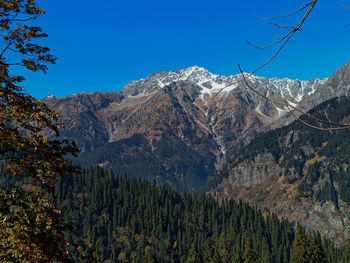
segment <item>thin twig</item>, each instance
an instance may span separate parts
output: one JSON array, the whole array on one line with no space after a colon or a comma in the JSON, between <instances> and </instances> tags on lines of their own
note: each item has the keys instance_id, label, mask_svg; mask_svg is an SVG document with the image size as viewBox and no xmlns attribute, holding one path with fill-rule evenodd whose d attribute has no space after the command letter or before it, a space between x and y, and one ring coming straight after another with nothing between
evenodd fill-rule
<instances>
[{"instance_id":1,"label":"thin twig","mask_svg":"<svg viewBox=\"0 0 350 263\"><path fill-rule=\"evenodd\" d=\"M271 22L269 22L270 24L280 29L281 28L288 29L286 30L291 31L295 29L295 27L291 26L284 25Z\"/></svg>"},{"instance_id":2,"label":"thin twig","mask_svg":"<svg viewBox=\"0 0 350 263\"><path fill-rule=\"evenodd\" d=\"M247 43L255 48L260 49L266 49L274 46L280 43L285 39L287 38L289 34L288 34L283 37L281 37L276 41L266 46L258 46L248 41L246 41Z\"/></svg>"},{"instance_id":3,"label":"thin twig","mask_svg":"<svg viewBox=\"0 0 350 263\"><path fill-rule=\"evenodd\" d=\"M342 1L340 1L341 5L342 6L344 10L349 11L350 11L350 9L346 7ZM348 29L346 28L350 27L350 24L347 25L343 28Z\"/></svg>"},{"instance_id":4,"label":"thin twig","mask_svg":"<svg viewBox=\"0 0 350 263\"><path fill-rule=\"evenodd\" d=\"M277 16L269 18L264 17L256 15L257 14L253 13L251 14L258 18L265 20L273 20L277 19L284 18L295 15L296 14L300 12L306 8L312 3L310 2L305 5L301 7L296 11L289 14L281 15L282 16Z\"/></svg>"},{"instance_id":5,"label":"thin twig","mask_svg":"<svg viewBox=\"0 0 350 263\"><path fill-rule=\"evenodd\" d=\"M4 48L0 54L0 58L1 60L3 56L7 49L9 49L12 44L12 38L8 43L6 47Z\"/></svg>"},{"instance_id":6,"label":"thin twig","mask_svg":"<svg viewBox=\"0 0 350 263\"><path fill-rule=\"evenodd\" d=\"M341 2L341 6L342 6L344 10L349 11L350 11L350 9L346 7L342 1Z\"/></svg>"},{"instance_id":7,"label":"thin twig","mask_svg":"<svg viewBox=\"0 0 350 263\"><path fill-rule=\"evenodd\" d=\"M272 35L278 39L282 39L282 38L275 34Z\"/></svg>"},{"instance_id":8,"label":"thin twig","mask_svg":"<svg viewBox=\"0 0 350 263\"><path fill-rule=\"evenodd\" d=\"M255 74L255 73L267 64L270 63L273 59L277 57L277 56L283 48L288 42L295 33L299 30L306 20L315 6L318 0L313 0L313 1L309 3L306 5L304 6L309 6L308 10L307 11L296 27L291 31L283 38L284 40L284 42L282 44L270 59L269 59L254 70L249 74L251 75Z\"/></svg>"},{"instance_id":9,"label":"thin twig","mask_svg":"<svg viewBox=\"0 0 350 263\"><path fill-rule=\"evenodd\" d=\"M317 122L329 125L342 126L340 127L334 127L324 128L316 126L312 126L311 124L307 125L314 128L319 128L322 130L326 130L328 131L333 130L337 130L350 129L350 125L349 124L345 124L328 121L323 120L315 117L306 112L301 110L287 102L284 102L270 98L269 98L262 93L251 87L251 86L248 82L239 64L238 65L239 69L243 80L246 86L252 91L267 101L281 105L286 106L294 117L297 119L301 119L295 115L296 114L289 109L291 109L294 111L298 112L307 117Z\"/></svg>"}]
</instances>

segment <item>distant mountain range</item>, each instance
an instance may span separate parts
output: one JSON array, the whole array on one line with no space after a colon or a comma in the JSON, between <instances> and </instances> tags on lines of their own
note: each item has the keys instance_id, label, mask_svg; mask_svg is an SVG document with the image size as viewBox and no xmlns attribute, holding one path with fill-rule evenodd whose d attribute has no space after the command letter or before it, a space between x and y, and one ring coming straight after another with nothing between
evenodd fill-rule
<instances>
[{"instance_id":1,"label":"distant mountain range","mask_svg":"<svg viewBox=\"0 0 350 263\"><path fill-rule=\"evenodd\" d=\"M67 126L62 132L63 137L76 140L82 151L78 159L85 167L95 163L102 167L112 168L120 174L126 173L130 176L140 176L169 184L183 190L195 191L216 175L217 171L245 145L260 134L269 130L287 125L293 121L286 107L265 101L259 96L247 90L239 75L231 76L221 76L213 74L197 65L183 70L157 72L142 80L130 82L119 92L105 93L99 92L92 94L82 93L62 98L48 97L44 100L61 114L61 121ZM331 98L346 95L350 87L350 64L348 63L336 71L330 78L301 81L288 79L266 78L254 76L249 77L248 82L256 89L268 97L288 102L305 110L309 109Z\"/></svg>"}]
</instances>

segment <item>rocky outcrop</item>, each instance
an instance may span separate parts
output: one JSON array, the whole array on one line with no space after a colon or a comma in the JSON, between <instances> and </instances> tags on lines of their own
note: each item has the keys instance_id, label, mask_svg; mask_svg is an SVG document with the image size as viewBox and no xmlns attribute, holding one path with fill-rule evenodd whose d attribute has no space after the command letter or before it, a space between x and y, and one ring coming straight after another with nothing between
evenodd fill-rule
<instances>
[{"instance_id":1,"label":"rocky outcrop","mask_svg":"<svg viewBox=\"0 0 350 263\"><path fill-rule=\"evenodd\" d=\"M212 196L220 200L231 199L242 200L260 208L263 212L274 213L281 218L284 218L295 224L300 224L306 227L310 231L317 231L341 245L346 240L350 238L350 205L340 199L337 205L333 202L328 200L319 201L315 200L314 196L302 196L299 191L298 187L302 181L298 174L297 181L293 180L293 175L288 173L280 164L274 162L270 154L264 154L263 158L267 158L267 162L263 163L256 160L251 162L246 161L230 169L228 177L223 179L221 183L214 189L209 192Z\"/></svg>"},{"instance_id":2,"label":"rocky outcrop","mask_svg":"<svg viewBox=\"0 0 350 263\"><path fill-rule=\"evenodd\" d=\"M278 177L281 173L281 167L277 164L275 164L274 159L271 153L265 153L263 154L259 154L254 157L254 165L251 165L251 161L246 160L234 167L229 171L229 177L226 179L225 184L231 184L235 183L235 184L249 188L253 187L253 186L261 183L266 180L266 178L272 175Z\"/></svg>"}]
</instances>

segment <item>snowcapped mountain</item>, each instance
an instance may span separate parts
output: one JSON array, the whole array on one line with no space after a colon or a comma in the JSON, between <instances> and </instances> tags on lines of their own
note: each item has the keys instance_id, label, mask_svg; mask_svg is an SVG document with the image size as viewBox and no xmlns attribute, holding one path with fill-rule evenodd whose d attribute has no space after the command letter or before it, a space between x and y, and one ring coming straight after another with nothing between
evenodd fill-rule
<instances>
[{"instance_id":1,"label":"snowcapped mountain","mask_svg":"<svg viewBox=\"0 0 350 263\"><path fill-rule=\"evenodd\" d=\"M135 176L139 175L156 179L161 182L166 182L187 190L195 189L216 173L218 168L235 154L239 148L264 131L285 125L291 121L286 107L266 101L258 95L249 91L241 79L241 75L227 76L215 75L200 67L194 66L181 70L156 72L144 79L128 83L120 93L109 93L79 94L61 98L50 97L46 99L61 115L66 128L62 133L65 137L76 140L83 151L79 160L87 165L95 163L105 167L111 167L120 172ZM334 81L335 77L322 80L317 79L304 81L250 76L248 81L254 88L268 97L307 109L332 97L331 90L346 90L339 87L345 82ZM343 70L350 71L348 63Z\"/></svg>"},{"instance_id":2,"label":"snowcapped mountain","mask_svg":"<svg viewBox=\"0 0 350 263\"><path fill-rule=\"evenodd\" d=\"M211 73L202 67L193 66L183 70L169 71L163 71L154 73L145 79L137 81L133 81L127 84L122 91L122 94L126 96L147 96L172 83L177 82L184 82L195 87L199 93L199 98L206 103L213 100L223 99L223 97L232 96L236 90L240 91L245 88L245 84L243 83L241 74L229 76L222 76ZM305 100L313 94L318 86L324 84L328 78L322 80L318 79L308 80L303 81L290 79L286 78L282 79L272 78L270 79L256 76L245 73L251 86L260 92L264 93L268 97L279 99L282 102L287 102L293 106L297 106L301 101ZM289 111L284 105L274 105L277 115L277 119ZM266 116L264 109L261 109L262 105L259 103L255 109L256 112ZM274 116L267 115L266 117L272 118ZM264 102L264 100L259 100L259 102Z\"/></svg>"},{"instance_id":3,"label":"snowcapped mountain","mask_svg":"<svg viewBox=\"0 0 350 263\"><path fill-rule=\"evenodd\" d=\"M131 96L146 95L174 82L184 81L193 85L197 85L202 88L201 95L217 95L217 93L222 93L226 94L243 85L241 74L229 76L224 76L213 74L201 67L197 66L193 66L183 70L169 71L163 71L154 73L145 79L129 82L122 91L123 94ZM268 89L273 89L273 93L279 93L279 95L283 97L294 98L298 103L305 95L309 96L314 92L317 86L325 82L327 78L323 80L316 79L303 81L290 79L286 78L282 79L273 78L269 79L252 75L249 79L253 86L256 87L260 91L265 91ZM246 72L245 76L250 76Z\"/></svg>"}]
</instances>

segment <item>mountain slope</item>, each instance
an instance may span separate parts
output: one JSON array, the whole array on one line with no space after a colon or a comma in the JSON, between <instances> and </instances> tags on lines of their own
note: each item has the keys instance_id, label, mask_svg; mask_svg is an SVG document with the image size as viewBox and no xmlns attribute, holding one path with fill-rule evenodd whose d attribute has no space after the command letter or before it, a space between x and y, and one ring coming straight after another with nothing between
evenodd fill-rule
<instances>
[{"instance_id":1,"label":"mountain slope","mask_svg":"<svg viewBox=\"0 0 350 263\"><path fill-rule=\"evenodd\" d=\"M249 241L251 250L263 263L289 262L290 255L295 234L293 225L286 220L280 220L274 215L265 216L259 211L242 202L238 203L231 201L220 203L205 195L192 195L185 193L179 193L166 186L158 186L140 178L129 179L123 176L116 176L102 169L84 170L82 174L68 178L60 178L57 184L56 193L58 206L61 210L65 220L75 225L76 230L69 234L70 248L74 256L78 258L80 252L97 257L103 262L117 262L121 261L134 263L155 261L145 261L145 254L149 251L153 251L157 258L157 262L166 263L171 262L184 263L190 254L191 244L195 244L204 258L198 262L241 262L239 258L243 258ZM339 262L341 251L332 249L332 243L327 240L322 241L316 236L317 246L322 246L328 257L328 262ZM212 250L216 250L217 257L210 256Z\"/></svg>"},{"instance_id":2,"label":"mountain slope","mask_svg":"<svg viewBox=\"0 0 350 263\"><path fill-rule=\"evenodd\" d=\"M166 182L180 189L192 191L197 189L210 178L214 176L218 168L237 153L240 148L261 133L275 127L283 126L292 121L288 117L288 108L264 101L261 97L248 91L241 80L241 76L221 76L213 74L202 68L195 66L182 70L153 73L145 79L128 83L120 93L109 93L79 94L62 98L49 97L45 100L62 114L62 122L66 124L66 129L62 130L62 135L67 138L76 140L82 151L78 160L86 166L93 164L111 168L120 173L127 173L131 176L141 176L155 179L160 182ZM286 79L270 79L253 76L248 79L252 86L269 97L289 102L307 109L327 99L329 90L337 89L340 93L345 91L343 78L347 73L335 78L303 81ZM343 72L348 72L348 64L343 67Z\"/></svg>"},{"instance_id":3,"label":"mountain slope","mask_svg":"<svg viewBox=\"0 0 350 263\"><path fill-rule=\"evenodd\" d=\"M316 130L297 121L290 125L267 133L255 139L234 158L221 173L220 183L210 190L210 194L220 199L228 198L241 199L259 207L266 211L270 211L295 223L299 223L312 230L316 230L340 244L350 237L350 143L348 139L350 135L350 130L346 130L329 132ZM342 97L330 100L318 106L311 111L311 115L323 119L350 123L350 97Z\"/></svg>"}]
</instances>

